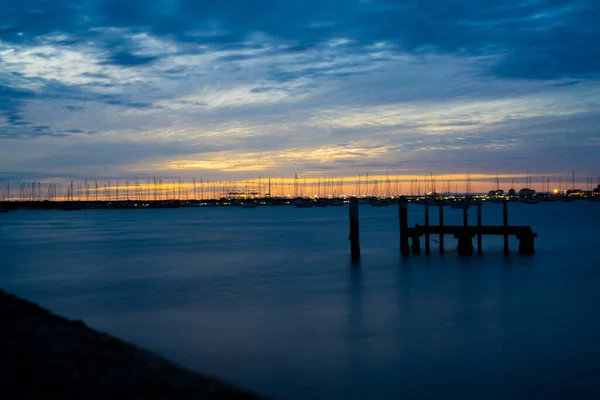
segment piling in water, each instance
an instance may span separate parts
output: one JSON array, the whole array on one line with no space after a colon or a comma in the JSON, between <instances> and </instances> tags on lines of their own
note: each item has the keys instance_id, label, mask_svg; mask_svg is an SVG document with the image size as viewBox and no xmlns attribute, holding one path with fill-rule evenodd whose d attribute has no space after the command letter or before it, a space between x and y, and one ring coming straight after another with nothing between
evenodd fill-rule
<instances>
[{"instance_id":1,"label":"piling in water","mask_svg":"<svg viewBox=\"0 0 600 400\"><path fill-rule=\"evenodd\" d=\"M519 253L522 254L533 254L534 252L534 242L535 234L525 234L519 237Z\"/></svg>"},{"instance_id":2,"label":"piling in water","mask_svg":"<svg viewBox=\"0 0 600 400\"><path fill-rule=\"evenodd\" d=\"M420 236L418 235L413 235L411 241L412 239L412 243L411 245L413 254L419 254L420 252Z\"/></svg>"},{"instance_id":3,"label":"piling in water","mask_svg":"<svg viewBox=\"0 0 600 400\"><path fill-rule=\"evenodd\" d=\"M349 213L350 225L350 231L349 238L351 246L351 258L354 263L360 259L359 225L359 205L358 200L355 196L350 199Z\"/></svg>"},{"instance_id":4,"label":"piling in water","mask_svg":"<svg viewBox=\"0 0 600 400\"><path fill-rule=\"evenodd\" d=\"M439 243L440 253L444 254L444 235L443 231L444 223L444 206L440 204L439 209L439 224L441 228L439 236Z\"/></svg>"},{"instance_id":5,"label":"piling in water","mask_svg":"<svg viewBox=\"0 0 600 400\"><path fill-rule=\"evenodd\" d=\"M471 255L473 251L472 236L470 232L467 228L468 226L468 215L469 203L463 205L463 227L465 228L457 233L456 236L458 239L457 252L461 255Z\"/></svg>"},{"instance_id":6,"label":"piling in water","mask_svg":"<svg viewBox=\"0 0 600 400\"><path fill-rule=\"evenodd\" d=\"M430 254L430 236L428 231L426 231L425 238L425 250L426 254ZM425 204L424 206L425 216L425 227L429 228L429 204Z\"/></svg>"},{"instance_id":7,"label":"piling in water","mask_svg":"<svg viewBox=\"0 0 600 400\"><path fill-rule=\"evenodd\" d=\"M504 199L503 204L503 216L504 238L504 254L507 255L509 254L509 250L508 229L508 201Z\"/></svg>"},{"instance_id":8,"label":"piling in water","mask_svg":"<svg viewBox=\"0 0 600 400\"><path fill-rule=\"evenodd\" d=\"M399 200L399 214L400 236L400 246L401 254L405 256L410 254L410 250L409 245L408 222L408 211L406 198L403 195Z\"/></svg>"},{"instance_id":9,"label":"piling in water","mask_svg":"<svg viewBox=\"0 0 600 400\"><path fill-rule=\"evenodd\" d=\"M477 205L477 224L478 228L477 239L477 248L478 254L482 254L482 209L481 211L482 204L480 203L478 204Z\"/></svg>"},{"instance_id":10,"label":"piling in water","mask_svg":"<svg viewBox=\"0 0 600 400\"><path fill-rule=\"evenodd\" d=\"M461 255L470 255L473 253L472 236L469 230L465 229L458 233L458 241L457 252Z\"/></svg>"}]
</instances>

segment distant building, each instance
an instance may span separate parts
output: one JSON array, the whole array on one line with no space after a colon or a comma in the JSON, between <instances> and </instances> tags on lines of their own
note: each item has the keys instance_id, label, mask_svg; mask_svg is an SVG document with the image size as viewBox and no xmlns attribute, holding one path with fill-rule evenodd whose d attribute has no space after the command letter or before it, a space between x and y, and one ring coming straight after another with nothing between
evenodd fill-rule
<instances>
[{"instance_id":1,"label":"distant building","mask_svg":"<svg viewBox=\"0 0 600 400\"><path fill-rule=\"evenodd\" d=\"M585 192L583 190L579 189L575 189L571 190L567 190L566 193L567 196L572 196L570 197L577 196L584 196L585 194Z\"/></svg>"},{"instance_id":2,"label":"distant building","mask_svg":"<svg viewBox=\"0 0 600 400\"><path fill-rule=\"evenodd\" d=\"M531 197L535 195L536 193L536 191L532 189L526 188L522 188L519 192L519 196L522 197Z\"/></svg>"},{"instance_id":3,"label":"distant building","mask_svg":"<svg viewBox=\"0 0 600 400\"><path fill-rule=\"evenodd\" d=\"M511 196L512 197L516 196L516 190L513 188L511 188L508 193L510 197Z\"/></svg>"}]
</instances>

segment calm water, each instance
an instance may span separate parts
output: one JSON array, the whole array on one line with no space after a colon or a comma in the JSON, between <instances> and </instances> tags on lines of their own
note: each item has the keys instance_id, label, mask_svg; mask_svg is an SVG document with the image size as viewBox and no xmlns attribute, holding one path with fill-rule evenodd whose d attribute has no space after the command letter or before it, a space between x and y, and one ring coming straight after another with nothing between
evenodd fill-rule
<instances>
[{"instance_id":1,"label":"calm water","mask_svg":"<svg viewBox=\"0 0 600 400\"><path fill-rule=\"evenodd\" d=\"M89 325L155 351L187 367L218 376L255 391L284 399L332 398L514 397L518 398L591 397L600 391L600 254L600 203L510 204L510 224L530 224L538 234L535 255L502 257L502 238L484 238L485 255L463 258L456 256L454 239L446 239L451 252L406 258L399 256L397 208L360 207L362 258L360 268L352 268L349 259L347 207L316 209L277 207L250 209L217 208L154 210L20 211L0 215L0 287L36 302L66 317L83 319ZM501 223L501 205L484 205L484 223ZM446 223L459 223L462 211L446 210ZM410 206L411 223L422 221L421 208Z\"/></svg>"}]
</instances>

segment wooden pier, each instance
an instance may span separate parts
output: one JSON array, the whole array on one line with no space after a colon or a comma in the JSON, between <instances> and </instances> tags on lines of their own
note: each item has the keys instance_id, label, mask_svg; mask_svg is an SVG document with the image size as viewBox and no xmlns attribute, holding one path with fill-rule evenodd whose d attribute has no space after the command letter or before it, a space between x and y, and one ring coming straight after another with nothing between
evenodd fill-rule
<instances>
[{"instance_id":1,"label":"wooden pier","mask_svg":"<svg viewBox=\"0 0 600 400\"><path fill-rule=\"evenodd\" d=\"M411 243L410 249L414 255L421 252L420 238L425 236L425 252L430 253L430 235L439 235L440 252L444 253L444 235L452 235L458 239L457 252L462 255L469 255L473 253L474 247L472 243L472 238L477 237L477 251L480 255L483 249L482 241L483 235L495 235L504 237L504 253L509 254L509 236L515 236L519 241L519 254L533 254L535 250L534 240L537 236L530 226L508 226L508 201L503 201L503 225L495 226L483 226L481 209L483 203L460 202L448 204L441 202L424 205L425 211L424 225L415 224L413 228L408 227L407 201L401 198L399 206L401 254L406 255L410 254L408 243L410 237ZM454 208L459 208L463 210L463 225L445 225L443 209L448 206ZM439 207L439 225L430 225L429 210L430 205ZM468 209L472 206L477 207L477 225L468 225Z\"/></svg>"},{"instance_id":2,"label":"wooden pier","mask_svg":"<svg viewBox=\"0 0 600 400\"><path fill-rule=\"evenodd\" d=\"M519 252L522 254L532 254L534 251L534 243L533 239L537 236L529 226L511 226L507 227L499 226L454 226L450 225L444 226L422 226L417 224L412 228L408 228L405 232L412 240L411 248L413 253L420 253L420 242L419 238L425 235L440 235L440 238L447 234L458 238L458 245L457 249L460 254L472 254L474 249L472 242L472 238L478 236L478 253L482 253L481 237L484 235L494 235L507 237L514 234L519 241ZM444 251L441 238L440 243L440 253ZM426 238L426 251L428 254L428 244ZM504 250L508 252L506 245Z\"/></svg>"},{"instance_id":3,"label":"wooden pier","mask_svg":"<svg viewBox=\"0 0 600 400\"><path fill-rule=\"evenodd\" d=\"M359 229L359 205L357 197L351 197L349 205L350 231L349 239L351 243L351 258L353 262L359 261L360 257Z\"/></svg>"},{"instance_id":4,"label":"wooden pier","mask_svg":"<svg viewBox=\"0 0 600 400\"><path fill-rule=\"evenodd\" d=\"M509 255L509 236L515 236L519 241L519 254L533 254L535 250L534 240L537 236L530 226L508 226L508 201L503 201L503 224L496 226L484 226L482 221L481 202L456 202L450 203L440 202L424 203L424 225L417 224L413 227L409 227L408 214L408 200L402 196L399 200L400 250L402 255L419 254L421 250L421 238L424 237L425 254L431 253L430 239L432 235L439 236L439 252L444 254L444 235L452 235L458 239L457 252L461 255L470 255L474 253L473 238L477 236L477 251L480 255L483 250L483 236L489 235L504 236L504 254ZM350 235L352 260L357 262L360 257L358 210L358 201L353 197L350 202ZM463 210L463 225L444 225L444 211L445 207ZM430 206L439 207L439 225L431 225L429 211ZM468 211L471 206L477 207L477 225L469 225L468 216Z\"/></svg>"}]
</instances>

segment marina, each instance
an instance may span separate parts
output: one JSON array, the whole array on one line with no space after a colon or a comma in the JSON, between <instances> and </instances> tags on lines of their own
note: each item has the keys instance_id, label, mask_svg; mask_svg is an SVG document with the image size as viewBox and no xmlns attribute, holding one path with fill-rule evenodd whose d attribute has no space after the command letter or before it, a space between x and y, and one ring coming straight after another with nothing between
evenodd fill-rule
<instances>
[{"instance_id":1,"label":"marina","mask_svg":"<svg viewBox=\"0 0 600 400\"><path fill-rule=\"evenodd\" d=\"M231 207L254 208L261 206L294 206L298 208L327 207L336 207L347 205L352 197L356 197L360 205L369 205L373 207L386 207L399 204L400 197L409 203L438 205L442 204L447 206L460 208L466 203L478 204L489 203L501 204L505 201L511 203L536 204L552 202L561 202L570 203L584 201L600 202L600 187L591 191L568 191L562 194L538 194L533 197L528 195L466 194L453 194L397 195L388 197L376 196L364 196L358 197L351 195L321 197L261 196L227 196L202 199L189 198L185 199L176 197L160 200L148 200L147 198L129 199L94 200L76 199L71 200L55 199L50 200L45 198L24 200L17 199L0 201L0 213L18 209L45 210L59 209L68 210L95 209L135 209L158 208L213 207Z\"/></svg>"},{"instance_id":2,"label":"marina","mask_svg":"<svg viewBox=\"0 0 600 400\"><path fill-rule=\"evenodd\" d=\"M493 182L486 177L475 183L470 173L466 177L438 178L432 174L419 179L396 175L371 176L321 177L302 178L295 174L293 178L258 178L239 181L213 181L195 178L171 180L150 177L144 180L136 178L102 182L85 180L81 182L71 181L67 184L37 181L14 183L0 183L0 207L9 209L17 207L45 208L63 208L64 204L84 208L165 208L199 206L241 206L251 203L258 205L291 205L307 208L313 206L340 206L348 202L350 197L357 197L360 204L369 204L375 207L385 207L397 203L401 196L409 202L425 203L442 201L451 204L464 201L519 202L534 204L557 201L570 202L581 200L600 201L600 175L594 184L592 178L588 177L584 185L578 181L573 170L570 184L564 184L560 176L552 185L549 177L545 177L538 183L534 183L529 175L525 177L524 185L520 190L514 179L503 177L502 184L498 175ZM503 190L500 186L510 186L509 190ZM465 190L459 191L459 183ZM486 190L493 185L493 190Z\"/></svg>"}]
</instances>

